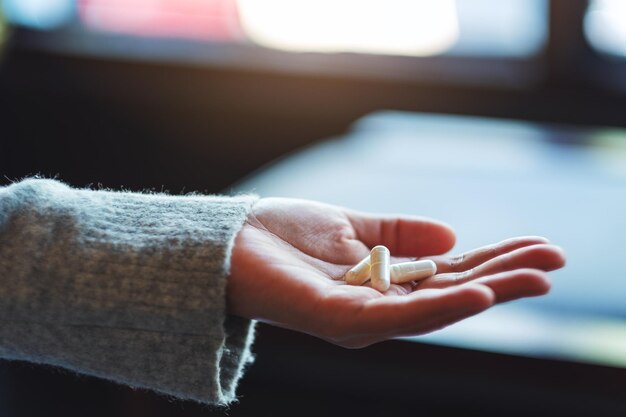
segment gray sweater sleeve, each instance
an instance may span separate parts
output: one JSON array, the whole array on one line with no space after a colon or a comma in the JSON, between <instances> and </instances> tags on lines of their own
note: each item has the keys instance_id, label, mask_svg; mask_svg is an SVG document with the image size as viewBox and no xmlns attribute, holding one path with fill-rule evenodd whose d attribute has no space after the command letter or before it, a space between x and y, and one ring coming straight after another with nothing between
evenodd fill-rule
<instances>
[{"instance_id":1,"label":"gray sweater sleeve","mask_svg":"<svg viewBox=\"0 0 626 417\"><path fill-rule=\"evenodd\" d=\"M0 357L48 364L181 398L216 404L227 404L235 399L235 389L244 367L252 358L250 348L254 322L225 314L225 288L233 242L256 197L173 196L73 189L53 180L30 179L0 189Z\"/></svg>"}]
</instances>

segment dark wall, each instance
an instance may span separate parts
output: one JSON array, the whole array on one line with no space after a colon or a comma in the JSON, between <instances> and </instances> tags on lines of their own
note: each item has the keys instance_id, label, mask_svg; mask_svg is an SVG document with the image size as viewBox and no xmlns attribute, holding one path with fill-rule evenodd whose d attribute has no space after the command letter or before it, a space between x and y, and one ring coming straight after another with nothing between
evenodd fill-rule
<instances>
[{"instance_id":1,"label":"dark wall","mask_svg":"<svg viewBox=\"0 0 626 417\"><path fill-rule=\"evenodd\" d=\"M275 77L172 65L141 64L73 58L26 52L13 52L6 58L0 74L0 110L2 125L2 173L12 179L31 174L56 175L76 185L99 182L112 187L126 186L135 189L149 187L169 189L173 192L192 189L216 192L268 161L303 144L343 131L356 115L349 107L342 114L325 114L322 108L316 108L307 97L309 92L315 102L333 86L314 87L313 92L288 78Z\"/></svg>"},{"instance_id":2,"label":"dark wall","mask_svg":"<svg viewBox=\"0 0 626 417\"><path fill-rule=\"evenodd\" d=\"M55 175L75 185L98 183L111 187L167 189L175 193L185 190L219 191L271 160L316 140L345 132L353 121L371 111L389 109L476 115L563 123L626 126L626 98L621 92L579 86L565 79L547 79L528 89L475 87L437 83L302 76L187 65L131 62L55 55L15 47L8 51L0 67L0 173L12 179L34 174Z\"/></svg>"}]
</instances>

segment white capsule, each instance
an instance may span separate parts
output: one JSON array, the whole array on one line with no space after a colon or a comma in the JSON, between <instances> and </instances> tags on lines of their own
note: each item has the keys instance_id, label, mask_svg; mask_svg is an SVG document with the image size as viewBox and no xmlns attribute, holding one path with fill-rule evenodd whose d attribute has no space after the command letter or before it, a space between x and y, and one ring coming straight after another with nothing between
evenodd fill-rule
<instances>
[{"instance_id":1,"label":"white capsule","mask_svg":"<svg viewBox=\"0 0 626 417\"><path fill-rule=\"evenodd\" d=\"M390 281L397 284L424 279L433 275L436 274L437 268L435 263L430 260L420 260L422 261L417 261L394 264L390 266Z\"/></svg>"},{"instance_id":2,"label":"white capsule","mask_svg":"<svg viewBox=\"0 0 626 417\"><path fill-rule=\"evenodd\" d=\"M367 281L370 277L370 255L359 262L344 275L344 279L348 285L361 285Z\"/></svg>"},{"instance_id":3,"label":"white capsule","mask_svg":"<svg viewBox=\"0 0 626 417\"><path fill-rule=\"evenodd\" d=\"M380 245L373 248L370 254L371 276L372 287L377 290L383 292L388 290L390 286L390 272L389 268L390 260L390 251L384 246Z\"/></svg>"}]
</instances>

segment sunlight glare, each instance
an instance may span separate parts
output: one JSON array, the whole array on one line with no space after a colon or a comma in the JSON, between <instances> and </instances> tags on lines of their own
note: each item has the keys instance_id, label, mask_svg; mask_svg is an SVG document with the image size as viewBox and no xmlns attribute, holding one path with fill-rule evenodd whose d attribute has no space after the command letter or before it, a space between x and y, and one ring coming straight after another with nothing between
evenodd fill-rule
<instances>
[{"instance_id":1,"label":"sunlight glare","mask_svg":"<svg viewBox=\"0 0 626 417\"><path fill-rule=\"evenodd\" d=\"M595 0L591 3L584 22L585 34L592 45L599 49L615 55L626 56L626 2L622 0Z\"/></svg>"},{"instance_id":2,"label":"sunlight glare","mask_svg":"<svg viewBox=\"0 0 626 417\"><path fill-rule=\"evenodd\" d=\"M459 31L455 4L453 0L340 0L238 0L241 22L245 32L255 42L266 47L298 52L345 52L421 56L439 54L450 48L457 40Z\"/></svg>"}]
</instances>

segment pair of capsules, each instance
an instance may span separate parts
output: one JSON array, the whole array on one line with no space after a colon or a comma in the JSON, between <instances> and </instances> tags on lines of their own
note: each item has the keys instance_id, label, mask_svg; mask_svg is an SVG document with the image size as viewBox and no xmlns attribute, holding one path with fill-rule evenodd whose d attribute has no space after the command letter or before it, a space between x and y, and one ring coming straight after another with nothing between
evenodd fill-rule
<instances>
[{"instance_id":1,"label":"pair of capsules","mask_svg":"<svg viewBox=\"0 0 626 417\"><path fill-rule=\"evenodd\" d=\"M388 290L391 283L400 284L423 279L431 276L436 273L436 264L430 260L426 260L407 262L390 265L390 252L385 246L379 245L373 248L368 256L361 261L348 271L344 276L346 283L350 285L361 285L371 279L371 284L374 289L383 292Z\"/></svg>"}]
</instances>

